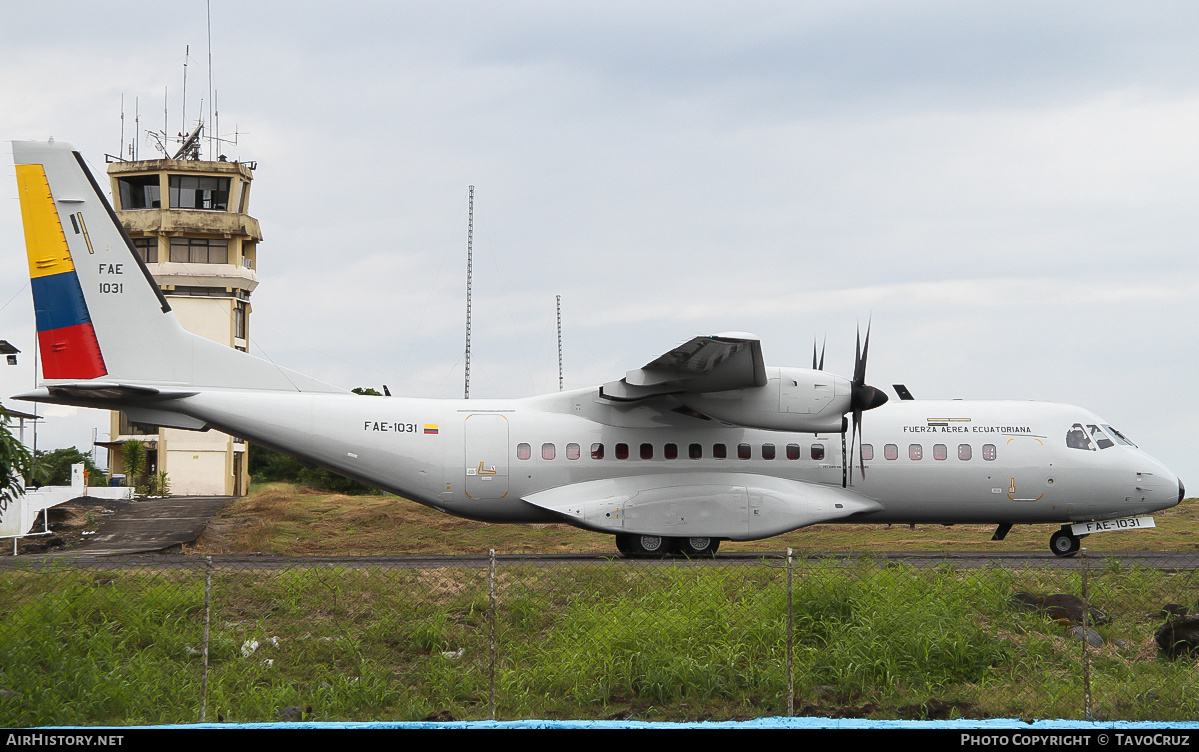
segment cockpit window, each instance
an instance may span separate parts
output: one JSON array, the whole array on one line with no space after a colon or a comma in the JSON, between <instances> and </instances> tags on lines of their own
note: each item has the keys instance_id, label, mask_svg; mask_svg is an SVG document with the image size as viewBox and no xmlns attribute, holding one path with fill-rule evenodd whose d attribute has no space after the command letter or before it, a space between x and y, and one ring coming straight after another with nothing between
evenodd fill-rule
<instances>
[{"instance_id":1,"label":"cockpit window","mask_svg":"<svg viewBox=\"0 0 1199 752\"><path fill-rule=\"evenodd\" d=\"M1108 434L1115 438L1116 442L1124 445L1136 447L1136 445L1125 437L1123 434L1109 425L1104 424L1102 427Z\"/></svg>"},{"instance_id":2,"label":"cockpit window","mask_svg":"<svg viewBox=\"0 0 1199 752\"><path fill-rule=\"evenodd\" d=\"M1088 450L1093 450L1094 447L1086 431L1081 424L1075 423L1068 431L1066 435L1066 444L1068 448Z\"/></svg>"},{"instance_id":3,"label":"cockpit window","mask_svg":"<svg viewBox=\"0 0 1199 752\"><path fill-rule=\"evenodd\" d=\"M1105 449L1114 446L1114 442L1096 425L1088 424L1087 427L1091 437L1095 442L1099 449Z\"/></svg>"}]
</instances>

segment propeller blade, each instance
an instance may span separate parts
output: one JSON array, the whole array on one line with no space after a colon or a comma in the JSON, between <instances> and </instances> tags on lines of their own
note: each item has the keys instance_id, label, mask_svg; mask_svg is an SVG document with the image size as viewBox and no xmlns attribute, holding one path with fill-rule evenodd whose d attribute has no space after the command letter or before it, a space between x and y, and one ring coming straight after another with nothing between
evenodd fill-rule
<instances>
[{"instance_id":1,"label":"propeller blade","mask_svg":"<svg viewBox=\"0 0 1199 752\"><path fill-rule=\"evenodd\" d=\"M853 419L851 423L851 434L849 462L849 482L852 486L853 469L852 467L853 457L853 450L855 442L858 440L858 431L860 427L860 412L855 411L853 415Z\"/></svg>"},{"instance_id":2,"label":"propeller blade","mask_svg":"<svg viewBox=\"0 0 1199 752\"><path fill-rule=\"evenodd\" d=\"M862 414L860 410L854 413L854 421L857 426L859 455L859 466L861 478L865 480L864 459L864 451L861 439L861 426Z\"/></svg>"},{"instance_id":3,"label":"propeller blade","mask_svg":"<svg viewBox=\"0 0 1199 752\"><path fill-rule=\"evenodd\" d=\"M867 365L869 344L871 329L871 322L868 321L868 325L866 337L863 345L862 352L861 367L862 369L861 380L864 385L866 367Z\"/></svg>"},{"instance_id":4,"label":"propeller blade","mask_svg":"<svg viewBox=\"0 0 1199 752\"><path fill-rule=\"evenodd\" d=\"M864 369L862 363L862 349L860 327L857 332L857 337L855 353L854 374L851 382L856 386L863 383L864 375Z\"/></svg>"},{"instance_id":5,"label":"propeller blade","mask_svg":"<svg viewBox=\"0 0 1199 752\"><path fill-rule=\"evenodd\" d=\"M851 453L847 453L845 434L843 430L841 434L842 440L842 468L843 472L842 485L843 489L847 487L852 478L852 470L848 465L849 458L851 457Z\"/></svg>"},{"instance_id":6,"label":"propeller blade","mask_svg":"<svg viewBox=\"0 0 1199 752\"><path fill-rule=\"evenodd\" d=\"M864 411L880 406L888 401L887 394L865 382L872 322L868 321L867 332L863 342L859 325L855 353L854 375L851 383L852 437L850 445L851 456L855 442L858 448L858 460L861 478L865 479L864 459L861 439L862 417ZM852 465L849 472L852 478Z\"/></svg>"}]
</instances>

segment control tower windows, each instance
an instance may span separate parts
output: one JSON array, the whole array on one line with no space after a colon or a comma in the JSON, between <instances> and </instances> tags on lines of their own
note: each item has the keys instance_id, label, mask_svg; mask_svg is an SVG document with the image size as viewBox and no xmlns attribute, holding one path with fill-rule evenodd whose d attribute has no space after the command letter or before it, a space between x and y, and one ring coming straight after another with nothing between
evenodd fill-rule
<instances>
[{"instance_id":1,"label":"control tower windows","mask_svg":"<svg viewBox=\"0 0 1199 752\"><path fill-rule=\"evenodd\" d=\"M133 239L134 247L137 254L144 263L158 263L158 239L153 238L137 238Z\"/></svg>"},{"instance_id":2,"label":"control tower windows","mask_svg":"<svg viewBox=\"0 0 1199 752\"><path fill-rule=\"evenodd\" d=\"M169 175L169 190L170 208L175 209L190 209L227 211L228 205L230 178L175 175Z\"/></svg>"},{"instance_id":3,"label":"control tower windows","mask_svg":"<svg viewBox=\"0 0 1199 752\"><path fill-rule=\"evenodd\" d=\"M144 175L119 178L118 183L121 207L122 211L161 208L159 175Z\"/></svg>"},{"instance_id":4,"label":"control tower windows","mask_svg":"<svg viewBox=\"0 0 1199 752\"><path fill-rule=\"evenodd\" d=\"M223 264L228 263L228 240L222 239L198 238L170 238L170 261L180 263L202 263Z\"/></svg>"}]
</instances>

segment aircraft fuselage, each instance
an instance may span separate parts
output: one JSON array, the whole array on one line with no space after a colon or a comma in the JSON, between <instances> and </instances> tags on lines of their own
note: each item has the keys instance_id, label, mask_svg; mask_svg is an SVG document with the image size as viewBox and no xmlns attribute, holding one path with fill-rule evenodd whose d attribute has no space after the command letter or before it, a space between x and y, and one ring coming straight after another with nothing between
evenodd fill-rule
<instances>
[{"instance_id":1,"label":"aircraft fuselage","mask_svg":"<svg viewBox=\"0 0 1199 752\"><path fill-rule=\"evenodd\" d=\"M662 411L605 403L594 388L515 400L446 400L213 390L175 401L169 407L259 444L282 448L316 465L459 516L494 522L561 522L563 516L522 500L534 493L608 478L729 473L790 480L841 490L844 477L841 433L801 434L730 426L681 414L664 423ZM904 523L1003 523L1072 522L1148 513L1178 504L1181 491L1178 479L1160 463L1133 445L1106 439L1104 449L1067 446L1071 428L1107 425L1085 409L1059 403L979 401L904 401L872 410L861 441L868 449L865 479L854 469L846 494L877 502L877 507L837 521Z\"/></svg>"}]
</instances>

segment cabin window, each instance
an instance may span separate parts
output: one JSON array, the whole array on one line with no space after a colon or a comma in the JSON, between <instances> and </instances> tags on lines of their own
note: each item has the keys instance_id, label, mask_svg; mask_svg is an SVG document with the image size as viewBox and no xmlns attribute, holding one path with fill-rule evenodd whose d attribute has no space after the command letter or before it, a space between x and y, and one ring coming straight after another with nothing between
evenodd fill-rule
<instances>
[{"instance_id":1,"label":"cabin window","mask_svg":"<svg viewBox=\"0 0 1199 752\"><path fill-rule=\"evenodd\" d=\"M825 459L825 448L823 444L813 444L811 447L811 458L818 461Z\"/></svg>"},{"instance_id":2,"label":"cabin window","mask_svg":"<svg viewBox=\"0 0 1199 752\"><path fill-rule=\"evenodd\" d=\"M668 460L674 460L678 458L678 446L674 443L667 443L664 447L664 458Z\"/></svg>"},{"instance_id":3,"label":"cabin window","mask_svg":"<svg viewBox=\"0 0 1199 752\"><path fill-rule=\"evenodd\" d=\"M774 460L776 456L776 450L774 444L762 444L762 460Z\"/></svg>"},{"instance_id":4,"label":"cabin window","mask_svg":"<svg viewBox=\"0 0 1199 752\"><path fill-rule=\"evenodd\" d=\"M921 444L911 444L909 447L909 459L915 461L923 460L923 449Z\"/></svg>"},{"instance_id":5,"label":"cabin window","mask_svg":"<svg viewBox=\"0 0 1199 752\"><path fill-rule=\"evenodd\" d=\"M625 443L617 443L615 449L615 453L616 459L621 460L629 459L629 446Z\"/></svg>"},{"instance_id":6,"label":"cabin window","mask_svg":"<svg viewBox=\"0 0 1199 752\"><path fill-rule=\"evenodd\" d=\"M578 460L581 455L581 448L579 444L575 443L569 443L567 446L567 460Z\"/></svg>"},{"instance_id":7,"label":"cabin window","mask_svg":"<svg viewBox=\"0 0 1199 752\"><path fill-rule=\"evenodd\" d=\"M518 460L528 460L531 456L531 445L528 443L520 443L517 447L517 456Z\"/></svg>"},{"instance_id":8,"label":"cabin window","mask_svg":"<svg viewBox=\"0 0 1199 752\"><path fill-rule=\"evenodd\" d=\"M751 459L751 448L749 444L745 443L740 443L737 448L737 454L739 459L743 460L747 460Z\"/></svg>"},{"instance_id":9,"label":"cabin window","mask_svg":"<svg viewBox=\"0 0 1199 752\"><path fill-rule=\"evenodd\" d=\"M1094 448L1091 441L1082 425L1076 422L1068 431L1066 435L1066 444L1068 448L1087 450L1091 450Z\"/></svg>"},{"instance_id":10,"label":"cabin window","mask_svg":"<svg viewBox=\"0 0 1199 752\"><path fill-rule=\"evenodd\" d=\"M640 446L640 458L643 460L652 460L654 455L653 445L650 443L642 443Z\"/></svg>"},{"instance_id":11,"label":"cabin window","mask_svg":"<svg viewBox=\"0 0 1199 752\"><path fill-rule=\"evenodd\" d=\"M869 461L874 459L873 447L872 444L862 444L860 448L861 458L864 461Z\"/></svg>"},{"instance_id":12,"label":"cabin window","mask_svg":"<svg viewBox=\"0 0 1199 752\"><path fill-rule=\"evenodd\" d=\"M554 443L544 443L542 447L542 456L543 460L551 460L555 459L556 453L556 449Z\"/></svg>"},{"instance_id":13,"label":"cabin window","mask_svg":"<svg viewBox=\"0 0 1199 752\"><path fill-rule=\"evenodd\" d=\"M1114 442L1096 425L1088 424L1087 428L1092 438L1100 450L1114 446Z\"/></svg>"},{"instance_id":14,"label":"cabin window","mask_svg":"<svg viewBox=\"0 0 1199 752\"><path fill-rule=\"evenodd\" d=\"M591 446L591 458L594 460L602 460L604 457L604 445L601 443L593 443Z\"/></svg>"},{"instance_id":15,"label":"cabin window","mask_svg":"<svg viewBox=\"0 0 1199 752\"><path fill-rule=\"evenodd\" d=\"M170 209L227 210L229 193L230 178L177 175L169 175L169 187Z\"/></svg>"},{"instance_id":16,"label":"cabin window","mask_svg":"<svg viewBox=\"0 0 1199 752\"><path fill-rule=\"evenodd\" d=\"M801 453L799 444L789 443L786 448L787 460L796 460L800 459Z\"/></svg>"},{"instance_id":17,"label":"cabin window","mask_svg":"<svg viewBox=\"0 0 1199 752\"><path fill-rule=\"evenodd\" d=\"M897 460L898 456L898 448L896 444L886 444L884 447L884 456L886 460Z\"/></svg>"},{"instance_id":18,"label":"cabin window","mask_svg":"<svg viewBox=\"0 0 1199 752\"><path fill-rule=\"evenodd\" d=\"M982 456L985 461L995 461L997 454L995 444L984 444L982 448Z\"/></svg>"},{"instance_id":19,"label":"cabin window","mask_svg":"<svg viewBox=\"0 0 1199 752\"><path fill-rule=\"evenodd\" d=\"M725 444L721 443L713 445L712 454L715 459L727 459L727 449Z\"/></svg>"},{"instance_id":20,"label":"cabin window","mask_svg":"<svg viewBox=\"0 0 1199 752\"><path fill-rule=\"evenodd\" d=\"M969 461L972 457L972 449L970 444L960 444L958 447L958 459L964 461Z\"/></svg>"},{"instance_id":21,"label":"cabin window","mask_svg":"<svg viewBox=\"0 0 1199 752\"><path fill-rule=\"evenodd\" d=\"M1104 424L1103 427L1119 444L1130 446L1137 446L1129 440L1120 432L1109 425Z\"/></svg>"},{"instance_id":22,"label":"cabin window","mask_svg":"<svg viewBox=\"0 0 1199 752\"><path fill-rule=\"evenodd\" d=\"M697 443L689 444L689 458L695 460L702 459L702 445Z\"/></svg>"},{"instance_id":23,"label":"cabin window","mask_svg":"<svg viewBox=\"0 0 1199 752\"><path fill-rule=\"evenodd\" d=\"M933 456L934 460L942 461L947 459L947 446L943 444L934 444L933 449Z\"/></svg>"}]
</instances>

